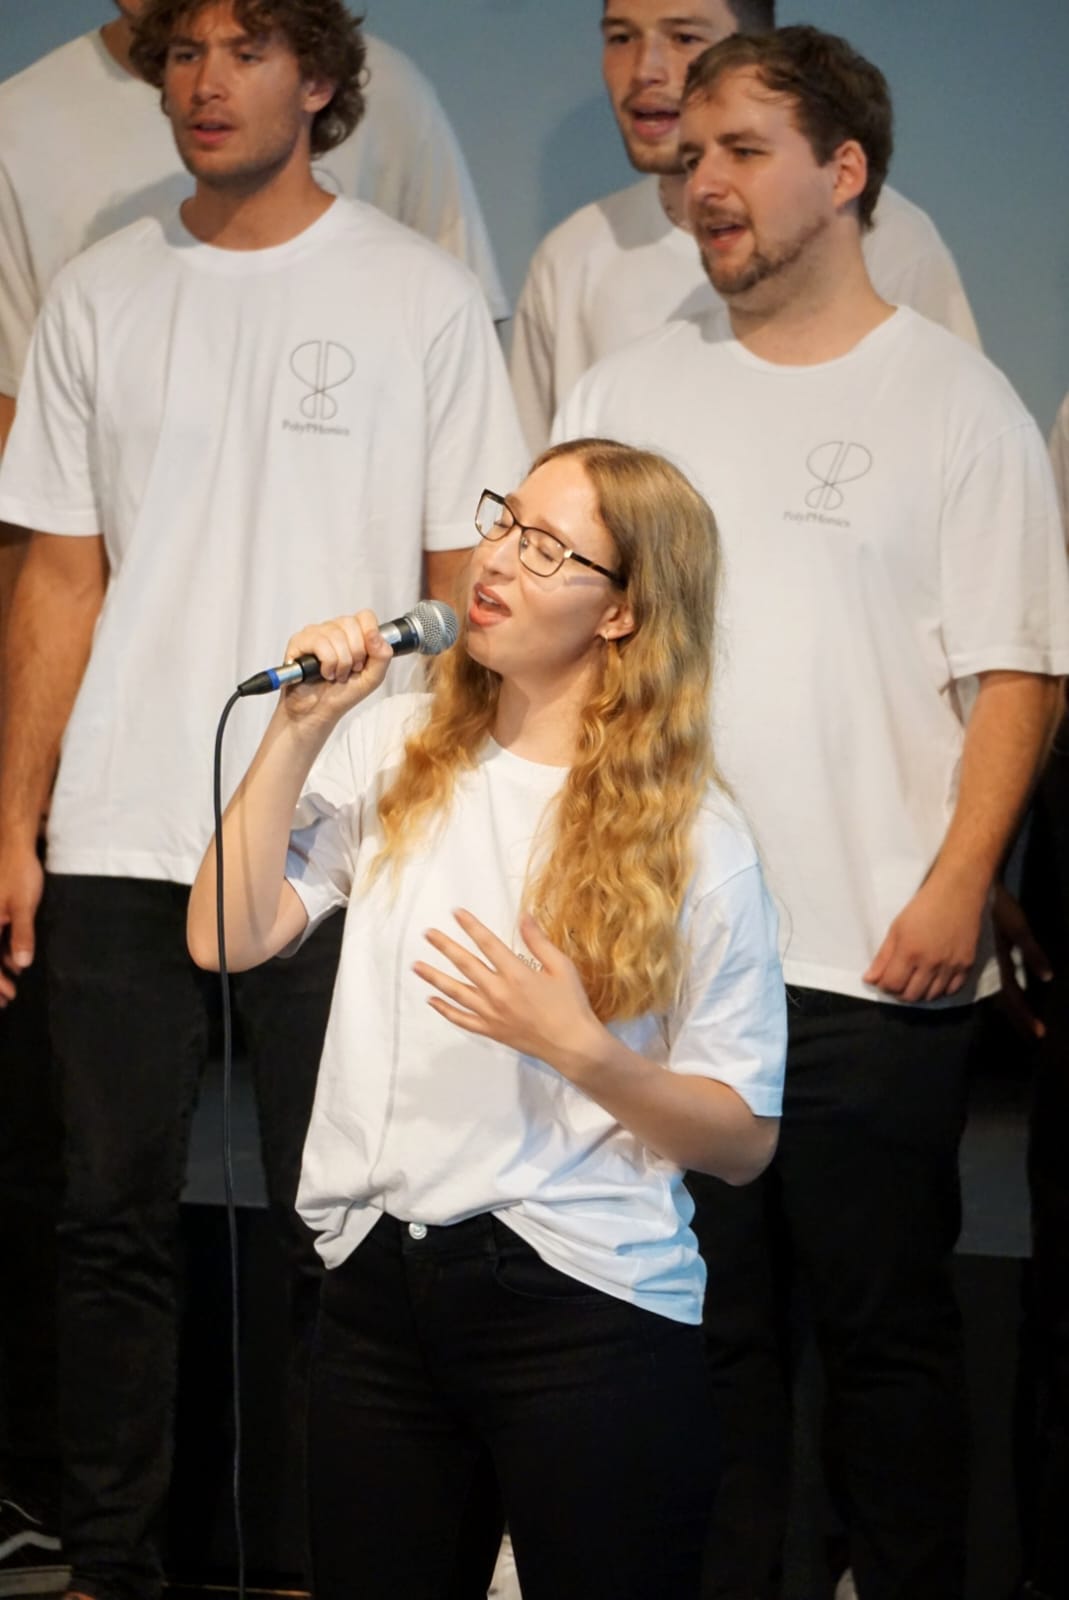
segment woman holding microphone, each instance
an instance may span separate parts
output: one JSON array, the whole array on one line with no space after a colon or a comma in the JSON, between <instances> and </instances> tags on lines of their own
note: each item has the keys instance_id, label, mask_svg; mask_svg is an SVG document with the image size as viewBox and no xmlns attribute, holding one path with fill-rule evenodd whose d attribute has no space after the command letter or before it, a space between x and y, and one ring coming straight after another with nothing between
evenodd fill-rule
<instances>
[{"instance_id":1,"label":"woman holding microphone","mask_svg":"<svg viewBox=\"0 0 1069 1600\"><path fill-rule=\"evenodd\" d=\"M718 541L711 511L684 478L661 458L605 441L580 440L548 450L514 494L481 497L459 642L436 666L431 695L390 697L337 725L384 681L392 657L369 612L301 630L286 654L317 656L323 678L285 690L252 765L224 817L228 964L243 969L296 945L323 916L346 906L345 938L297 1201L327 1266L310 1389L310 1522L317 1600L442 1600L477 1463L493 1460L527 1600L684 1600L696 1594L717 1455L699 1329L704 1278L682 1174L690 1166L739 1184L758 1176L775 1151L786 1033L774 918L751 840L718 780L708 731ZM214 857L210 848L190 896L189 947L201 966L217 966Z\"/></svg>"}]
</instances>

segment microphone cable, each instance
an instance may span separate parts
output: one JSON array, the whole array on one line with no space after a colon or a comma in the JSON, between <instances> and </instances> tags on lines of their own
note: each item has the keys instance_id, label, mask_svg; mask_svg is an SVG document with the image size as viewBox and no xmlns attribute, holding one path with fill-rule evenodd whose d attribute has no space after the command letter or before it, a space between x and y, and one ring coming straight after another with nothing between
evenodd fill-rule
<instances>
[{"instance_id":1,"label":"microphone cable","mask_svg":"<svg viewBox=\"0 0 1069 1600\"><path fill-rule=\"evenodd\" d=\"M237 1559L237 1600L246 1600L246 1561L242 1501L242 1414L240 1352L239 1250L233 1168L232 1105L233 1050L231 997L226 952L224 894L224 857L222 827L222 751L225 728L233 707L242 696L241 690L235 690L224 706L216 731L213 764L213 809L215 830L216 912L223 1042L222 1127L223 1174L230 1271L231 1348L234 1438L232 1462L233 1521Z\"/></svg>"},{"instance_id":2,"label":"microphone cable","mask_svg":"<svg viewBox=\"0 0 1069 1600\"><path fill-rule=\"evenodd\" d=\"M213 764L214 857L216 872L216 918L223 1042L222 1143L225 1208L227 1223L231 1300L231 1351L234 1433L232 1472L233 1521L237 1559L237 1600L246 1600L246 1556L242 1504L242 1411L240 1357L239 1249L233 1170L232 1109L233 1047L231 998L225 936L222 758L224 733L231 711L242 697L274 692L290 683L319 677L319 662L313 655L307 655L244 680L229 697L219 718L215 738ZM454 611L442 601L422 601L402 617L383 624L380 630L397 655L416 653L434 656L451 647L457 638L458 624Z\"/></svg>"}]
</instances>

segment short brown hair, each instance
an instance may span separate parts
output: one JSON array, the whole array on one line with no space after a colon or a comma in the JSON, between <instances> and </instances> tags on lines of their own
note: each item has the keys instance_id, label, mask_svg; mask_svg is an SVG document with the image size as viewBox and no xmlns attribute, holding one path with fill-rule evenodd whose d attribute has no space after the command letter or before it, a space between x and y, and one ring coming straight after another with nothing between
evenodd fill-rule
<instances>
[{"instance_id":1,"label":"short brown hair","mask_svg":"<svg viewBox=\"0 0 1069 1600\"><path fill-rule=\"evenodd\" d=\"M304 77L325 79L335 85L331 101L314 116L311 131L311 154L317 157L341 143L351 134L363 115L366 49L359 20L353 17L341 0L229 0L236 22L251 38L279 33L293 51ZM216 0L151 0L135 23L131 57L136 68L151 85L162 87L169 46L178 29Z\"/></svg>"},{"instance_id":2,"label":"short brown hair","mask_svg":"<svg viewBox=\"0 0 1069 1600\"><path fill-rule=\"evenodd\" d=\"M874 210L889 168L893 149L893 115L889 88L882 73L840 37L809 26L791 26L760 35L735 34L706 50L690 64L683 99L704 98L712 93L721 76L751 67L768 91L789 97L794 103L796 121L819 163L826 164L845 141L854 139L866 154L867 182L857 201L862 227L870 227Z\"/></svg>"}]
</instances>

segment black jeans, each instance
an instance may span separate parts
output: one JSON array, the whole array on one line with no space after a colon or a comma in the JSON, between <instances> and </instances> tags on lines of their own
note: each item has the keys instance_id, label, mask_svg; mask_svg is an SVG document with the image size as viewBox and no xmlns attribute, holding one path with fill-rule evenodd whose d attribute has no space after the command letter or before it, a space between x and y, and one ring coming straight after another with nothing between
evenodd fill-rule
<instances>
[{"instance_id":1,"label":"black jeans","mask_svg":"<svg viewBox=\"0 0 1069 1600\"><path fill-rule=\"evenodd\" d=\"M968 1451L960 1319L950 1277L950 1258L961 1225L957 1152L965 1115L968 1061L975 1022L970 1007L933 1013L811 991L791 994L786 1092L779 1150L769 1171L753 1186L734 1190L693 1174L688 1180L698 1208L694 1224L709 1271L704 1326L721 1419L724 1470L702 1591L707 1600L769 1600L778 1594L789 1480L790 1388L789 1329L795 1288L805 1289L825 1372L827 1391L823 1446L828 1485L849 1534L851 1561L863 1600L961 1600Z\"/></svg>"},{"instance_id":2,"label":"black jeans","mask_svg":"<svg viewBox=\"0 0 1069 1600\"><path fill-rule=\"evenodd\" d=\"M207 1050L219 979L194 968L185 948L186 887L162 882L57 875L49 881L48 950L52 1027L64 1128L66 1184L60 1227L60 1419L63 1465L63 1537L75 1588L120 1600L151 1600L162 1584L156 1536L169 1479L176 1358L176 1254L178 1203L184 1177L191 1120ZM296 1346L310 1343L321 1275L310 1234L294 1213L293 1204L338 955L342 919L334 917L290 960L273 962L234 979L233 991L254 1073L269 1201L292 1261L292 1315Z\"/></svg>"},{"instance_id":3,"label":"black jeans","mask_svg":"<svg viewBox=\"0 0 1069 1600\"><path fill-rule=\"evenodd\" d=\"M326 1274L312 1368L309 1443L310 1519L316 1600L442 1600L451 1593L459 1539L486 1456L493 1462L512 1536L524 1600L694 1600L714 1481L709 1387L699 1328L681 1325L585 1286L548 1266L502 1222L482 1215L415 1237L407 1226L385 1216L341 1267Z\"/></svg>"},{"instance_id":4,"label":"black jeans","mask_svg":"<svg viewBox=\"0 0 1069 1600\"><path fill-rule=\"evenodd\" d=\"M1052 982L1030 986L1030 1000L1045 1022L1047 1034L1035 1051L1028 1163L1032 1218L1032 1258L1027 1272L1019 1383L1017 1471L1025 1570L1042 1594L1069 1595L1069 1223L1069 848L1069 716L1063 720L1035 800L1022 888L1025 909L1052 966Z\"/></svg>"},{"instance_id":5,"label":"black jeans","mask_svg":"<svg viewBox=\"0 0 1069 1600\"><path fill-rule=\"evenodd\" d=\"M0 1493L38 1509L54 1532L59 1513L59 1441L56 1408L56 1235L62 1187L60 1126L48 1034L48 1001L43 930L39 927L37 959L19 980L17 1000L0 1014L0 1274L4 1282L3 1309L0 1313Z\"/></svg>"}]
</instances>

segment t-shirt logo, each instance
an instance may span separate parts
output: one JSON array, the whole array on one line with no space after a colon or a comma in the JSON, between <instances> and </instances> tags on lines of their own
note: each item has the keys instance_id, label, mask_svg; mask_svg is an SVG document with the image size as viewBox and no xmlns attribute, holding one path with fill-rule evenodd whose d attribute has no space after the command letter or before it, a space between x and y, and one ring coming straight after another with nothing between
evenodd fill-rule
<instances>
[{"instance_id":1,"label":"t-shirt logo","mask_svg":"<svg viewBox=\"0 0 1069 1600\"><path fill-rule=\"evenodd\" d=\"M857 443L838 441L830 441L815 448L807 458L807 469L817 481L816 486L806 494L805 503L814 512L834 512L843 509L845 498L840 486L859 480L872 469L872 456L867 448Z\"/></svg>"},{"instance_id":2,"label":"t-shirt logo","mask_svg":"<svg viewBox=\"0 0 1069 1600\"><path fill-rule=\"evenodd\" d=\"M346 347L333 341L313 340L299 345L290 356L290 368L307 390L299 404L300 413L309 421L333 421L338 415L339 403L331 392L349 381L355 371L355 358Z\"/></svg>"}]
</instances>

